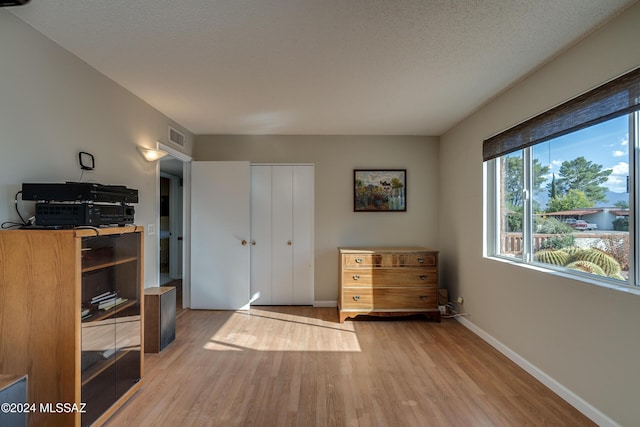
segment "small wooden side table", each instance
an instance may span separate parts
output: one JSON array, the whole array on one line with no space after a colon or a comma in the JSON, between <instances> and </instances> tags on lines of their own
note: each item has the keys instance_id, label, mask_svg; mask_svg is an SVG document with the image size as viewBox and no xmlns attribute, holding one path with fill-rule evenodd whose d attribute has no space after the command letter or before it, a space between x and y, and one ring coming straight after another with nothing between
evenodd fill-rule
<instances>
[{"instance_id":1,"label":"small wooden side table","mask_svg":"<svg viewBox=\"0 0 640 427\"><path fill-rule=\"evenodd\" d=\"M163 286L161 287L145 288L144 293L145 303L144 312L145 316L144 321L144 349L145 353L157 353L161 351L175 339L176 311L176 288L169 286Z\"/></svg>"}]
</instances>

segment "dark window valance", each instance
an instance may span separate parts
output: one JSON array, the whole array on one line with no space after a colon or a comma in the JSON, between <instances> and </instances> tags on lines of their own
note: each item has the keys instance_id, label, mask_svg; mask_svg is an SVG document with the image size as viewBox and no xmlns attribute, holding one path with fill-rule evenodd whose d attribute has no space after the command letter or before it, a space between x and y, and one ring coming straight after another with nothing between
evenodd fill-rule
<instances>
[{"instance_id":1,"label":"dark window valance","mask_svg":"<svg viewBox=\"0 0 640 427\"><path fill-rule=\"evenodd\" d=\"M483 157L485 161L555 138L640 109L640 67L626 74L573 99L485 140L483 144Z\"/></svg>"}]
</instances>

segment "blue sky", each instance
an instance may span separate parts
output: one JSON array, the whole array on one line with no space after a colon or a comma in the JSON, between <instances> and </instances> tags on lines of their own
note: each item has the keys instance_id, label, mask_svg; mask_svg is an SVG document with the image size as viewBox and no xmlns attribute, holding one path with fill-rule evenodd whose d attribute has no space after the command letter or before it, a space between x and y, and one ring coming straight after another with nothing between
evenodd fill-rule
<instances>
[{"instance_id":1,"label":"blue sky","mask_svg":"<svg viewBox=\"0 0 640 427\"><path fill-rule=\"evenodd\" d=\"M535 146L533 150L533 156L538 159L543 166L550 166L550 170L543 188L546 194L546 184L551 182L552 173L556 173L556 179L562 162L574 159L581 156L596 164L602 165L604 169L611 169L612 173L609 177L608 182L604 184L611 192L626 193L626 181L629 171L629 116L623 116L555 139Z\"/></svg>"}]
</instances>

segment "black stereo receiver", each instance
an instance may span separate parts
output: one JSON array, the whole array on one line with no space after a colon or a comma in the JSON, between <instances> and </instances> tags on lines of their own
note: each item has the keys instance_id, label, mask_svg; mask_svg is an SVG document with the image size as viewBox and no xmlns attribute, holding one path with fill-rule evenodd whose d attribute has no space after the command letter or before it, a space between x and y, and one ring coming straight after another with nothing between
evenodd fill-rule
<instances>
[{"instance_id":1,"label":"black stereo receiver","mask_svg":"<svg viewBox=\"0 0 640 427\"><path fill-rule=\"evenodd\" d=\"M66 226L70 227L85 226L93 226L97 227L101 226L114 225L122 226L134 223L134 218L135 210L133 206L122 204L104 204L84 203L36 203L35 225L40 226Z\"/></svg>"},{"instance_id":2,"label":"black stereo receiver","mask_svg":"<svg viewBox=\"0 0 640 427\"><path fill-rule=\"evenodd\" d=\"M138 203L138 190L118 185L104 185L95 183L83 182L68 182L64 183L22 183L22 200L26 200L44 202L71 202L69 201L84 202L119 203Z\"/></svg>"}]
</instances>

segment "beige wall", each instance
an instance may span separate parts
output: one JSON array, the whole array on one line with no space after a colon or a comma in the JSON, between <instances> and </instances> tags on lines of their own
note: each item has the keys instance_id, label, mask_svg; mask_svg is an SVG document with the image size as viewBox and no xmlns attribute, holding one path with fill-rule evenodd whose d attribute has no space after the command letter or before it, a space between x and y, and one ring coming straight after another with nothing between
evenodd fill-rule
<instances>
[{"instance_id":1,"label":"beige wall","mask_svg":"<svg viewBox=\"0 0 640 427\"><path fill-rule=\"evenodd\" d=\"M195 160L244 160L256 163L315 163L315 301L335 301L337 297L337 247L349 245L419 245L436 247L438 239L438 139L431 137L375 136L197 136L193 152ZM407 169L407 212L383 213L353 213L353 172L354 168L382 168Z\"/></svg>"},{"instance_id":2,"label":"beige wall","mask_svg":"<svg viewBox=\"0 0 640 427\"><path fill-rule=\"evenodd\" d=\"M464 295L469 320L610 418L623 425L637 425L640 413L636 400L640 394L639 343L640 297L483 258L483 216L481 143L484 138L555 105L640 64L640 4L636 6L559 57L449 131L440 141L434 137L352 136L199 136L194 145L194 156L200 160L248 160L254 162L314 163L316 167L315 249L316 253L316 301L334 301L337 297L337 246L379 244L432 246L442 251L443 283L455 295ZM79 180L80 174L76 158L78 151L89 151L96 156L96 171L85 174L84 179L109 184L120 184L139 189L141 202L136 207L136 222L145 225L156 222L156 165L143 162L134 149L136 144L151 146L156 140L166 142L167 125L181 127L5 11L0 13L0 220L16 220L12 201L22 182ZM353 168L406 168L408 172L408 213L353 213L352 208ZM157 239L146 236L146 285L157 283ZM32 215L32 204L20 203L26 215ZM187 133L188 154L193 136Z\"/></svg>"},{"instance_id":3,"label":"beige wall","mask_svg":"<svg viewBox=\"0 0 640 427\"><path fill-rule=\"evenodd\" d=\"M136 144L152 147L157 140L167 143L168 126L180 127L139 99L9 13L0 9L0 148L0 221L17 220L13 199L23 182L54 182L79 181L81 172L77 158L79 151L88 151L96 157L96 170L84 173L83 180L109 184L125 185L139 190L140 203L136 205L136 222L141 225L156 223L156 163L145 162L135 149ZM145 240L145 285L157 284L157 236L147 236ZM34 214L33 202L24 202L19 205L26 218ZM187 151L191 150L192 136L187 131Z\"/></svg>"},{"instance_id":4,"label":"beige wall","mask_svg":"<svg viewBox=\"0 0 640 427\"><path fill-rule=\"evenodd\" d=\"M443 264L443 280L454 296L462 295L472 323L540 369L615 422L630 426L640 424L640 406L637 402L640 391L640 330L640 295L613 290L496 261L483 258L483 230L482 143L483 139L640 65L640 3L635 6L497 98L442 136L440 180L440 242Z\"/></svg>"}]
</instances>

